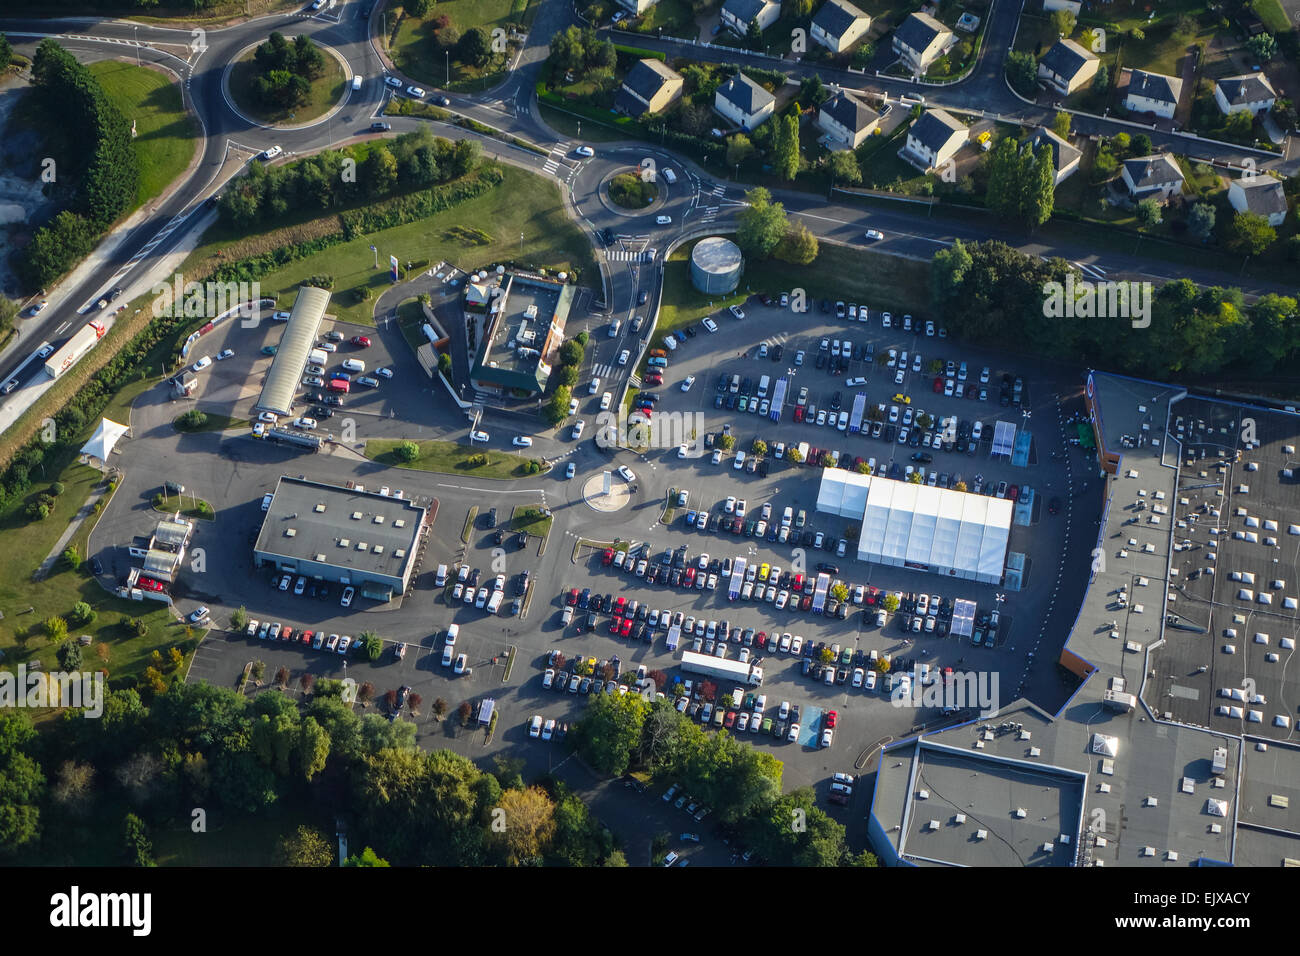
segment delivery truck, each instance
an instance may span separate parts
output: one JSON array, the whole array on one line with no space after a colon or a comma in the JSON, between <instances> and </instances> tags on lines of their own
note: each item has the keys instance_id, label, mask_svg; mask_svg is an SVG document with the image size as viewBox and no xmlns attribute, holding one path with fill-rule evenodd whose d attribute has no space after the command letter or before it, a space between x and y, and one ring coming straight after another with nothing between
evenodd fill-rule
<instances>
[{"instance_id":1,"label":"delivery truck","mask_svg":"<svg viewBox=\"0 0 1300 956\"><path fill-rule=\"evenodd\" d=\"M45 371L51 378L56 379L62 375L94 347L106 332L106 325L101 320L90 320L79 330L60 348L49 357L44 366Z\"/></svg>"},{"instance_id":2,"label":"delivery truck","mask_svg":"<svg viewBox=\"0 0 1300 956\"><path fill-rule=\"evenodd\" d=\"M853 434L857 434L861 432L865 410L867 395L859 391L855 396L849 423L848 427L848 431Z\"/></svg>"},{"instance_id":3,"label":"delivery truck","mask_svg":"<svg viewBox=\"0 0 1300 956\"><path fill-rule=\"evenodd\" d=\"M830 576L826 573L819 573L816 578L814 595L811 609L813 613L823 613L830 584Z\"/></svg>"},{"instance_id":4,"label":"delivery truck","mask_svg":"<svg viewBox=\"0 0 1300 956\"><path fill-rule=\"evenodd\" d=\"M737 681L754 686L760 685L763 678L763 672L761 667L742 662L689 651L685 651L682 656L681 667L684 672L698 674L724 680Z\"/></svg>"}]
</instances>

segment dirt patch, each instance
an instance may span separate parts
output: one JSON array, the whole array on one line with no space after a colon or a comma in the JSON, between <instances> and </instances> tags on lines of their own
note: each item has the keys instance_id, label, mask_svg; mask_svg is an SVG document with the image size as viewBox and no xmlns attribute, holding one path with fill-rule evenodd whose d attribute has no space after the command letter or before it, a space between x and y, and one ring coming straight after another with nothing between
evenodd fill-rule
<instances>
[{"instance_id":1,"label":"dirt patch","mask_svg":"<svg viewBox=\"0 0 1300 956\"><path fill-rule=\"evenodd\" d=\"M27 244L35 225L44 221L53 210L55 204L48 202L43 192L41 159L40 155L41 137L34 131L16 122L10 124L16 108L30 88L30 83L23 77L11 74L0 81L0 236L4 236L0 244L11 253ZM16 297L21 289L18 280L11 268L12 256L0 257L0 290L10 297Z\"/></svg>"}]
</instances>

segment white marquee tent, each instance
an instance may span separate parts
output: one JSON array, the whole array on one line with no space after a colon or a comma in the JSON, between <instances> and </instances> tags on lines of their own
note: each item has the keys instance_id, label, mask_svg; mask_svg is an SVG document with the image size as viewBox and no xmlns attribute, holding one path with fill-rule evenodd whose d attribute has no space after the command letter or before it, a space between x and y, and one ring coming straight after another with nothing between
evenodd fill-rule
<instances>
[{"instance_id":1,"label":"white marquee tent","mask_svg":"<svg viewBox=\"0 0 1300 956\"><path fill-rule=\"evenodd\" d=\"M824 470L817 500L817 510L862 522L857 554L859 560L928 571L956 578L996 584L1001 582L1010 531L1013 503L1008 500L853 473L839 469Z\"/></svg>"},{"instance_id":2,"label":"white marquee tent","mask_svg":"<svg viewBox=\"0 0 1300 956\"><path fill-rule=\"evenodd\" d=\"M117 442L129 429L129 427L104 418L94 434L80 450L81 454L93 459L106 463L108 458Z\"/></svg>"}]
</instances>

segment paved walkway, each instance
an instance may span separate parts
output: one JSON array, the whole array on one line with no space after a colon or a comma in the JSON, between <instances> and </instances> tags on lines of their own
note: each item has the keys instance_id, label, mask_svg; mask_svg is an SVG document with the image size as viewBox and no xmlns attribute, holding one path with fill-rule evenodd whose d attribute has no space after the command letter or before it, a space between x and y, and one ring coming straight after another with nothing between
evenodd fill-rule
<instances>
[{"instance_id":1,"label":"paved walkway","mask_svg":"<svg viewBox=\"0 0 1300 956\"><path fill-rule=\"evenodd\" d=\"M80 529L85 520L93 515L95 504L106 494L107 484L101 483L97 490L90 496L69 523L63 534L59 538L48 555L33 575L33 580L40 581L48 576L56 561L60 559L68 544Z\"/></svg>"}]
</instances>

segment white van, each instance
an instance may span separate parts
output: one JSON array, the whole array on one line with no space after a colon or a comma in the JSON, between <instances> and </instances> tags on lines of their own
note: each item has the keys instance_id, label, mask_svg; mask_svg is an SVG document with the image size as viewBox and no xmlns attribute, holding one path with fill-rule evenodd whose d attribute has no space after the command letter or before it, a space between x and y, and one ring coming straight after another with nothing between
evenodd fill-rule
<instances>
[{"instance_id":1,"label":"white van","mask_svg":"<svg viewBox=\"0 0 1300 956\"><path fill-rule=\"evenodd\" d=\"M349 372L354 373L364 372L366 368L364 361L352 358L346 360L341 363L343 369Z\"/></svg>"},{"instance_id":2,"label":"white van","mask_svg":"<svg viewBox=\"0 0 1300 956\"><path fill-rule=\"evenodd\" d=\"M732 706L735 708L740 708L743 703L744 695L743 688L737 687L732 691Z\"/></svg>"},{"instance_id":3,"label":"white van","mask_svg":"<svg viewBox=\"0 0 1300 956\"><path fill-rule=\"evenodd\" d=\"M314 349L309 352L308 363L324 367L329 362L328 353L321 349Z\"/></svg>"},{"instance_id":4,"label":"white van","mask_svg":"<svg viewBox=\"0 0 1300 956\"><path fill-rule=\"evenodd\" d=\"M675 172L670 168L664 168L662 171L663 178L670 184L675 184L677 180Z\"/></svg>"},{"instance_id":5,"label":"white van","mask_svg":"<svg viewBox=\"0 0 1300 956\"><path fill-rule=\"evenodd\" d=\"M363 81L363 78L359 75L354 75L351 87L353 91L357 91L361 89Z\"/></svg>"},{"instance_id":6,"label":"white van","mask_svg":"<svg viewBox=\"0 0 1300 956\"><path fill-rule=\"evenodd\" d=\"M504 592L500 590L494 590L486 605L486 611L490 614L496 614L499 610L504 596Z\"/></svg>"},{"instance_id":7,"label":"white van","mask_svg":"<svg viewBox=\"0 0 1300 956\"><path fill-rule=\"evenodd\" d=\"M758 396L761 398L766 398L768 394L768 390L770 382L770 376L764 374L760 379L758 387Z\"/></svg>"},{"instance_id":8,"label":"white van","mask_svg":"<svg viewBox=\"0 0 1300 956\"><path fill-rule=\"evenodd\" d=\"M439 564L437 568L435 582L436 586L441 587L446 584L448 569L446 564Z\"/></svg>"}]
</instances>

